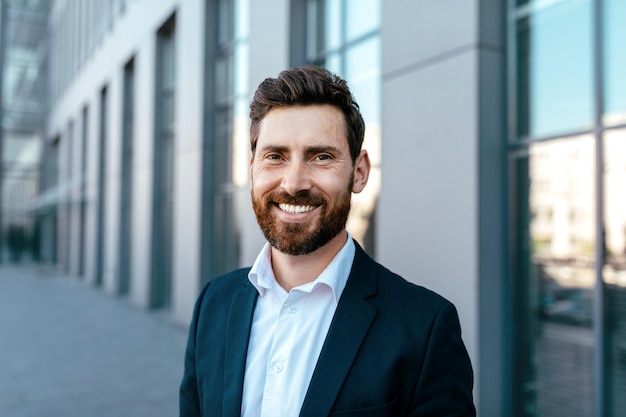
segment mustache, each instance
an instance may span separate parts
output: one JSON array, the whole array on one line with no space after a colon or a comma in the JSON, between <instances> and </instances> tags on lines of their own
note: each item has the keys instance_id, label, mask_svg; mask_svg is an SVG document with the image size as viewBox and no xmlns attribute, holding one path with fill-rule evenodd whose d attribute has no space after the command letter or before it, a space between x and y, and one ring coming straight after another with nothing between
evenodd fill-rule
<instances>
[{"instance_id":1,"label":"mustache","mask_svg":"<svg viewBox=\"0 0 626 417\"><path fill-rule=\"evenodd\" d=\"M326 200L322 197L318 195L313 194L308 191L301 191L294 195L283 192L275 192L270 194L266 196L266 201L273 203L279 204L300 205L321 205L326 203Z\"/></svg>"}]
</instances>

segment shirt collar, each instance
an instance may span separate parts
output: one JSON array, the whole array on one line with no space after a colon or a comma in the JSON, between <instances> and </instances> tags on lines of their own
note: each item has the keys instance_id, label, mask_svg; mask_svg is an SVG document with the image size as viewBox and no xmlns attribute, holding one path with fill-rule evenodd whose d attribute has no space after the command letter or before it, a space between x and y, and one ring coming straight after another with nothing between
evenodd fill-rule
<instances>
[{"instance_id":1,"label":"shirt collar","mask_svg":"<svg viewBox=\"0 0 626 417\"><path fill-rule=\"evenodd\" d=\"M305 292L310 292L319 285L326 285L333 291L334 297L337 303L345 286L350 273L356 251L354 242L348 231L347 233L347 241L330 263L314 281L301 285L293 289ZM248 279L257 290L260 296L264 296L267 290L271 289L278 284L274 275L271 264L271 247L267 242L257 257L248 274Z\"/></svg>"}]
</instances>

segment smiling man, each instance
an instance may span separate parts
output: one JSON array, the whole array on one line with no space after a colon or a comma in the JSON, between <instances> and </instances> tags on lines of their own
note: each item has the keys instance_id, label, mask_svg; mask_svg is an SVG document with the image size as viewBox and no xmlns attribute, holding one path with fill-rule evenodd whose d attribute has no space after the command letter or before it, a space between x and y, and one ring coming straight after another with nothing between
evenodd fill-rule
<instances>
[{"instance_id":1,"label":"smiling man","mask_svg":"<svg viewBox=\"0 0 626 417\"><path fill-rule=\"evenodd\" d=\"M372 260L345 230L352 193L359 193L366 187L371 166L367 152L361 149L365 127L360 111L345 81L327 70L310 66L284 71L276 78L268 78L259 85L251 105L251 145L250 176L252 203L259 225L268 241L252 266L211 280L199 296L191 323L180 395L180 416L310 417L333 416L476 416L472 398L473 375L454 306L439 295L408 282Z\"/></svg>"}]
</instances>

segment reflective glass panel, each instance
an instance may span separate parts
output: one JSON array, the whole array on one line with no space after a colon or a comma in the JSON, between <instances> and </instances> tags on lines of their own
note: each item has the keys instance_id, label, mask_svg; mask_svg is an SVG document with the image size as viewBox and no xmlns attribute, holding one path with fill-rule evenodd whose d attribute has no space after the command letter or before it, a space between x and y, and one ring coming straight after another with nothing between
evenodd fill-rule
<instances>
[{"instance_id":1,"label":"reflective glass panel","mask_svg":"<svg viewBox=\"0 0 626 417\"><path fill-rule=\"evenodd\" d=\"M604 189L605 263L603 267L603 275L606 288L606 309L607 315L606 326L608 366L606 370L608 385L608 416L615 417L623 417L626 412L626 130L606 132L604 139Z\"/></svg>"},{"instance_id":2,"label":"reflective glass panel","mask_svg":"<svg viewBox=\"0 0 626 417\"><path fill-rule=\"evenodd\" d=\"M234 13L233 6L233 0L218 0L218 4L219 24L217 29L218 39L218 47L222 48L227 47L228 43L232 41L234 28L234 21L233 17Z\"/></svg>"},{"instance_id":3,"label":"reflective glass panel","mask_svg":"<svg viewBox=\"0 0 626 417\"><path fill-rule=\"evenodd\" d=\"M603 4L605 9L604 17L605 31L604 46L605 60L605 104L604 123L608 125L622 124L626 123L626 24L626 2L622 0L604 0Z\"/></svg>"},{"instance_id":4,"label":"reflective glass panel","mask_svg":"<svg viewBox=\"0 0 626 417\"><path fill-rule=\"evenodd\" d=\"M249 89L249 46L248 42L249 28L249 0L235 0L235 16L236 36L234 47L234 59L233 78L234 88L232 148L232 161L233 181L236 186L242 188L247 188L248 174L248 165L250 148L248 123L249 117L249 107L250 101L248 93Z\"/></svg>"},{"instance_id":5,"label":"reflective glass panel","mask_svg":"<svg viewBox=\"0 0 626 417\"><path fill-rule=\"evenodd\" d=\"M376 31L380 25L380 9L379 0L346 0L346 40L351 41L372 32Z\"/></svg>"},{"instance_id":6,"label":"reflective glass panel","mask_svg":"<svg viewBox=\"0 0 626 417\"><path fill-rule=\"evenodd\" d=\"M203 233L201 275L208 278L225 272L237 266L239 255L239 245L234 204L236 192L245 186L247 176L241 173L247 165L246 161L249 150L249 137L243 127L248 122L243 103L248 101L248 52L249 0L217 0L217 43L215 47L216 56L213 62L215 66L214 93L214 122L211 126L211 137L204 148L203 193L203 224L210 232Z\"/></svg>"},{"instance_id":7,"label":"reflective glass panel","mask_svg":"<svg viewBox=\"0 0 626 417\"><path fill-rule=\"evenodd\" d=\"M248 36L249 26L249 0L234 0L234 16L235 36L236 40L246 40Z\"/></svg>"},{"instance_id":8,"label":"reflective glass panel","mask_svg":"<svg viewBox=\"0 0 626 417\"><path fill-rule=\"evenodd\" d=\"M380 41L379 37L375 37L358 44L354 47L349 49L346 54L346 70L345 77L349 82L353 93L358 99L366 124L373 123L379 123L381 98L381 89L380 82L381 78L380 69Z\"/></svg>"},{"instance_id":9,"label":"reflective glass panel","mask_svg":"<svg viewBox=\"0 0 626 417\"><path fill-rule=\"evenodd\" d=\"M233 93L233 62L231 54L224 54L218 57L215 62L216 74L215 92L216 94L215 100L217 105L224 106L230 105Z\"/></svg>"},{"instance_id":10,"label":"reflective glass panel","mask_svg":"<svg viewBox=\"0 0 626 417\"><path fill-rule=\"evenodd\" d=\"M307 4L307 59L312 62L316 61L322 56L330 51L338 49L342 44L342 0L309 0Z\"/></svg>"},{"instance_id":11,"label":"reflective glass panel","mask_svg":"<svg viewBox=\"0 0 626 417\"><path fill-rule=\"evenodd\" d=\"M551 136L583 129L590 129L593 121L593 83L592 0L566 0L540 1L524 1L516 10L516 43L517 55L516 59L517 117L517 133L519 137Z\"/></svg>"},{"instance_id":12,"label":"reflective glass panel","mask_svg":"<svg viewBox=\"0 0 626 417\"><path fill-rule=\"evenodd\" d=\"M595 276L594 261L595 221L594 141L591 136L572 138L536 143L530 146L529 155L516 160L518 211L516 215L518 245L514 270L513 296L515 304L515 378L516 410L518 417L588 417L593 415L594 405L593 360L594 350L593 325L592 320Z\"/></svg>"},{"instance_id":13,"label":"reflective glass panel","mask_svg":"<svg viewBox=\"0 0 626 417\"><path fill-rule=\"evenodd\" d=\"M329 53L326 57L322 65L329 70L335 73L340 74L342 70L342 63L344 62L343 57L340 53Z\"/></svg>"},{"instance_id":14,"label":"reflective glass panel","mask_svg":"<svg viewBox=\"0 0 626 417\"><path fill-rule=\"evenodd\" d=\"M323 7L324 13L324 27L323 31L325 35L323 50L328 51L336 49L340 47L342 43L342 0L323 0L324 8Z\"/></svg>"}]
</instances>

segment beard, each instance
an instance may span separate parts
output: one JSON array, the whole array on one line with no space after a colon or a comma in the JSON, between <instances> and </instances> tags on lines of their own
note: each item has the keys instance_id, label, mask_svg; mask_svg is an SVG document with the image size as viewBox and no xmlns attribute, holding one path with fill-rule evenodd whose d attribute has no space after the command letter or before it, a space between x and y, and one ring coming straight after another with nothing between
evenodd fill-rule
<instances>
[{"instance_id":1,"label":"beard","mask_svg":"<svg viewBox=\"0 0 626 417\"><path fill-rule=\"evenodd\" d=\"M327 244L345 228L351 205L351 193L353 178L351 178L349 186L334 204L322 195L304 191L294 195L278 192L272 192L262 196L256 195L253 188L251 193L253 208L259 225L265 237L272 247L283 253L294 256L309 254ZM278 203L306 206L319 206L321 212L317 219L310 223L289 223L278 220L272 212Z\"/></svg>"}]
</instances>

